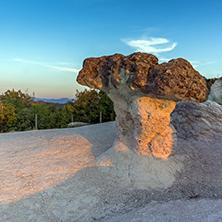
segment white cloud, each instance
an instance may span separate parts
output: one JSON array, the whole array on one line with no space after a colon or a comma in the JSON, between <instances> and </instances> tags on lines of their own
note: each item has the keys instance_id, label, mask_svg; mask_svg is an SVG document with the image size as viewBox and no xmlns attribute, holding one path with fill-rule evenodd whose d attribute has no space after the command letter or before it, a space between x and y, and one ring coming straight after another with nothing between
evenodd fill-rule
<instances>
[{"instance_id":1,"label":"white cloud","mask_svg":"<svg viewBox=\"0 0 222 222\"><path fill-rule=\"evenodd\" d=\"M171 44L170 45L170 41L164 38L151 38L148 40L121 40L124 42L128 45L134 48L138 51L149 53L158 54L164 52L171 51L176 47L177 43L175 42ZM164 43L165 47L161 47L158 45L163 45Z\"/></svg>"},{"instance_id":2,"label":"white cloud","mask_svg":"<svg viewBox=\"0 0 222 222\"><path fill-rule=\"evenodd\" d=\"M202 62L204 63L196 62L197 63L199 64L193 65L196 67L210 65L216 63L216 61L211 61L207 62ZM191 63L193 63L192 61ZM194 63L195 63L195 62L194 61Z\"/></svg>"},{"instance_id":3,"label":"white cloud","mask_svg":"<svg viewBox=\"0 0 222 222\"><path fill-rule=\"evenodd\" d=\"M203 66L207 66L213 64L215 64L217 62L215 61L204 62L202 61L203 62L197 61L190 61L190 62L194 68L202 67Z\"/></svg>"},{"instance_id":4,"label":"white cloud","mask_svg":"<svg viewBox=\"0 0 222 222\"><path fill-rule=\"evenodd\" d=\"M64 67L62 67L50 65L45 65L46 67L54 69L61 71L72 72L76 72L76 73L80 71L79 69Z\"/></svg>"},{"instance_id":5,"label":"white cloud","mask_svg":"<svg viewBox=\"0 0 222 222\"><path fill-rule=\"evenodd\" d=\"M12 60L19 62L23 62L23 59L16 58Z\"/></svg>"},{"instance_id":6,"label":"white cloud","mask_svg":"<svg viewBox=\"0 0 222 222\"><path fill-rule=\"evenodd\" d=\"M171 60L171 59L160 56L158 58L160 62L167 62Z\"/></svg>"},{"instance_id":7,"label":"white cloud","mask_svg":"<svg viewBox=\"0 0 222 222\"><path fill-rule=\"evenodd\" d=\"M68 64L70 63L58 63L58 65L53 65L45 63L33 61L21 59L22 58L15 58L10 61L12 61L24 63L29 64L39 65L40 66L50 68L56 70L68 72L73 72L78 73L79 71L79 69L77 69L69 67L64 67L64 65ZM59 66L59 65L63 65L63 66Z\"/></svg>"}]
</instances>

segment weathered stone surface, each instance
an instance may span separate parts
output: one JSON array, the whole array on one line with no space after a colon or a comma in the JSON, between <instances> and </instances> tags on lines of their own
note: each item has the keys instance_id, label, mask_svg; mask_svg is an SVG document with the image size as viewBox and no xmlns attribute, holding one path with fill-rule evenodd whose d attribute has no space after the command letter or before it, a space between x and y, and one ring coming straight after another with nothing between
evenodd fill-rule
<instances>
[{"instance_id":1,"label":"weathered stone surface","mask_svg":"<svg viewBox=\"0 0 222 222\"><path fill-rule=\"evenodd\" d=\"M135 152L123 143L117 140L112 147L103 154L97 159L97 165L99 169L103 172L108 173L112 175L116 175L120 178L124 178L128 180L136 187L140 189L155 188L166 188L172 185L175 180L175 175L179 172L181 172L184 167L183 162L183 156L171 156L169 159L153 158L149 156L140 155L136 155Z\"/></svg>"},{"instance_id":2,"label":"weathered stone surface","mask_svg":"<svg viewBox=\"0 0 222 222\"><path fill-rule=\"evenodd\" d=\"M163 100L155 98L145 97L139 97L134 99L132 103L129 104L124 100L120 97L116 98L111 97L114 101L115 110L117 117L116 121L117 129L117 134L118 140L123 142L128 147L135 150L139 154L153 156L159 158L166 158L175 151L176 140L176 136L174 127L170 123L170 113L175 109L176 102L168 100Z\"/></svg>"},{"instance_id":3,"label":"weathered stone surface","mask_svg":"<svg viewBox=\"0 0 222 222\"><path fill-rule=\"evenodd\" d=\"M189 101L203 102L206 98L207 89L205 80L192 66L187 60L180 58L174 59L169 61L168 63L164 63L157 65L153 67L149 70L149 74L147 77L147 82L152 86L151 89L153 93L161 96L173 94L178 100ZM145 88L149 91L149 85Z\"/></svg>"},{"instance_id":4,"label":"weathered stone surface","mask_svg":"<svg viewBox=\"0 0 222 222\"><path fill-rule=\"evenodd\" d=\"M115 54L111 56L105 56L97 58L86 58L83 64L83 68L79 73L77 80L78 83L88 86L92 88L100 89L108 93L113 93L122 94L122 88L124 85L124 90L131 94L142 94L145 96L155 97L173 100L177 101L181 100L188 101L190 100L200 102L206 101L207 89L206 84L204 79L192 66L188 61L182 58L171 60L167 63L158 64L158 58L150 54L137 52L139 53L134 53L128 56L124 56L120 54Z\"/></svg>"},{"instance_id":5,"label":"weathered stone surface","mask_svg":"<svg viewBox=\"0 0 222 222\"><path fill-rule=\"evenodd\" d=\"M102 89L107 87L116 88L120 85L127 83L129 87L133 86L137 86L143 89L146 85L147 74L150 67L158 63L158 59L154 55L143 53L135 53L125 57L120 54L115 54L111 56L105 56L97 58L89 58L85 59L83 64L83 68L80 72L77 78L77 82L83 85L86 85L92 88Z\"/></svg>"},{"instance_id":6,"label":"weathered stone surface","mask_svg":"<svg viewBox=\"0 0 222 222\"><path fill-rule=\"evenodd\" d=\"M209 97L208 95L208 99L216 102L221 105L222 105L222 77L217 80L215 82L211 87Z\"/></svg>"},{"instance_id":7,"label":"weathered stone surface","mask_svg":"<svg viewBox=\"0 0 222 222\"><path fill-rule=\"evenodd\" d=\"M175 128L177 132L177 136L184 138L198 139L202 137L211 139L214 138L221 138L222 132L222 106L212 101L208 100L203 103L198 103L190 101L191 102L178 102L175 109L171 115L172 119L171 123Z\"/></svg>"},{"instance_id":8,"label":"weathered stone surface","mask_svg":"<svg viewBox=\"0 0 222 222\"><path fill-rule=\"evenodd\" d=\"M202 102L206 99L207 89L204 78L193 68L189 62L181 58L169 61L168 63L158 64L158 59L153 55L145 53L134 53L128 56L124 56L120 54L115 54L111 56L105 56L98 58L89 58L84 61L83 68L79 73L77 80L80 84L105 91L114 103L114 107L117 117L116 121L117 125L117 132L118 140L135 152L142 155L147 155L165 159L175 150L176 144L175 128L170 123L170 114L174 109L177 101L181 100L186 101L193 100L191 101Z\"/></svg>"}]
</instances>

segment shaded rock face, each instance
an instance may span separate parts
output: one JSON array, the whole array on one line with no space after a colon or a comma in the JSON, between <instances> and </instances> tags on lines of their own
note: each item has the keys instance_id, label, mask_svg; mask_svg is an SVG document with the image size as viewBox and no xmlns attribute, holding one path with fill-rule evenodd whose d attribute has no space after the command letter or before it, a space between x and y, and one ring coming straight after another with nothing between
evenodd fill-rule
<instances>
[{"instance_id":1,"label":"shaded rock face","mask_svg":"<svg viewBox=\"0 0 222 222\"><path fill-rule=\"evenodd\" d=\"M216 102L221 105L222 105L222 77L217 80L215 82L211 87L209 97L208 95L208 99Z\"/></svg>"},{"instance_id":2,"label":"shaded rock face","mask_svg":"<svg viewBox=\"0 0 222 222\"><path fill-rule=\"evenodd\" d=\"M83 85L86 85L90 87L99 89L106 88L106 90L116 89L120 85L125 84L132 89L132 87L136 86L139 88L144 89L146 85L147 79L147 74L150 67L158 63L158 59L154 55L143 53L135 53L137 54L132 54L126 57L120 54L115 54L111 56L105 56L97 58L88 58L84 61L83 66L84 67L80 72L77 78L77 82Z\"/></svg>"},{"instance_id":3,"label":"shaded rock face","mask_svg":"<svg viewBox=\"0 0 222 222\"><path fill-rule=\"evenodd\" d=\"M203 103L196 103L191 101L189 102L178 102L175 109L171 115L172 120L171 121L177 132L177 136L184 138L201 139L201 137L212 139L213 138L221 138L222 132L222 106L212 101L208 100Z\"/></svg>"},{"instance_id":4,"label":"shaded rock face","mask_svg":"<svg viewBox=\"0 0 222 222\"><path fill-rule=\"evenodd\" d=\"M98 58L89 58L84 61L83 68L79 73L76 81L80 84L105 91L114 103L114 108L116 113L117 133L118 140L123 143L132 150L138 154L147 155L165 159L175 150L176 144L176 136L174 127L170 123L170 114L174 109L177 101L181 100L186 101L191 101L202 102L206 100L207 92L206 84L204 78L193 68L189 62L181 58L172 60L167 63L158 64L158 59L153 55L145 53L134 53L128 56L124 56L120 54L115 54L111 56L105 56Z\"/></svg>"}]
</instances>

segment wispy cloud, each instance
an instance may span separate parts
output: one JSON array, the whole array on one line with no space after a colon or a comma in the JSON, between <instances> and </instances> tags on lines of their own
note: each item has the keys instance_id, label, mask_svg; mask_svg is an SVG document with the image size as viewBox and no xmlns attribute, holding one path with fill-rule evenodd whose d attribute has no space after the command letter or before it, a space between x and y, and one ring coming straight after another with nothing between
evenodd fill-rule
<instances>
[{"instance_id":1,"label":"wispy cloud","mask_svg":"<svg viewBox=\"0 0 222 222\"><path fill-rule=\"evenodd\" d=\"M203 62L199 61L192 60L194 61L192 61L188 60L192 65L195 69L196 68L209 65L216 63L216 61L211 61L205 62L201 61ZM169 59L171 58L166 58L162 56L159 56L158 58L160 62L167 62L171 60L173 58Z\"/></svg>"},{"instance_id":2,"label":"wispy cloud","mask_svg":"<svg viewBox=\"0 0 222 222\"><path fill-rule=\"evenodd\" d=\"M200 67L213 64L217 62L215 61L202 62L196 61L191 61L191 65L192 64L194 68Z\"/></svg>"},{"instance_id":3,"label":"wispy cloud","mask_svg":"<svg viewBox=\"0 0 222 222\"><path fill-rule=\"evenodd\" d=\"M61 71L72 72L78 72L81 70L78 69L65 67L61 67L52 65L45 65L46 67Z\"/></svg>"},{"instance_id":4,"label":"wispy cloud","mask_svg":"<svg viewBox=\"0 0 222 222\"><path fill-rule=\"evenodd\" d=\"M167 58L160 56L158 56L159 61L162 62L167 62L171 60L173 58Z\"/></svg>"},{"instance_id":5,"label":"wispy cloud","mask_svg":"<svg viewBox=\"0 0 222 222\"><path fill-rule=\"evenodd\" d=\"M79 71L79 69L77 69L70 67L64 66L69 64L70 63L66 63L60 62L56 64L58 65L55 65L39 62L34 61L26 60L19 58L15 58L10 60L11 61L23 63L30 64L38 65L44 67L45 67L56 70L61 71L69 72L73 72L78 73Z\"/></svg>"},{"instance_id":6,"label":"wispy cloud","mask_svg":"<svg viewBox=\"0 0 222 222\"><path fill-rule=\"evenodd\" d=\"M150 39L140 40L127 40L123 39L122 41L131 47L136 49L136 51L151 53L158 55L159 53L171 51L176 47L177 43L178 42L170 43L170 41L168 39L164 38L155 38L151 37ZM164 45L164 47L162 47L159 45Z\"/></svg>"}]
</instances>

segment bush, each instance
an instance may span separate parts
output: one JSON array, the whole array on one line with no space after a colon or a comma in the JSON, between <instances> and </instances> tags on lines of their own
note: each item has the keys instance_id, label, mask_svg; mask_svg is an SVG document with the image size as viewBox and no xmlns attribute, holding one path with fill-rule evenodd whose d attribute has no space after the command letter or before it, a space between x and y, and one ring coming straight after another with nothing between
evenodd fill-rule
<instances>
[{"instance_id":1,"label":"bush","mask_svg":"<svg viewBox=\"0 0 222 222\"><path fill-rule=\"evenodd\" d=\"M211 87L218 78L211 78L209 79L205 78L206 84L207 87L210 92L210 89Z\"/></svg>"}]
</instances>

